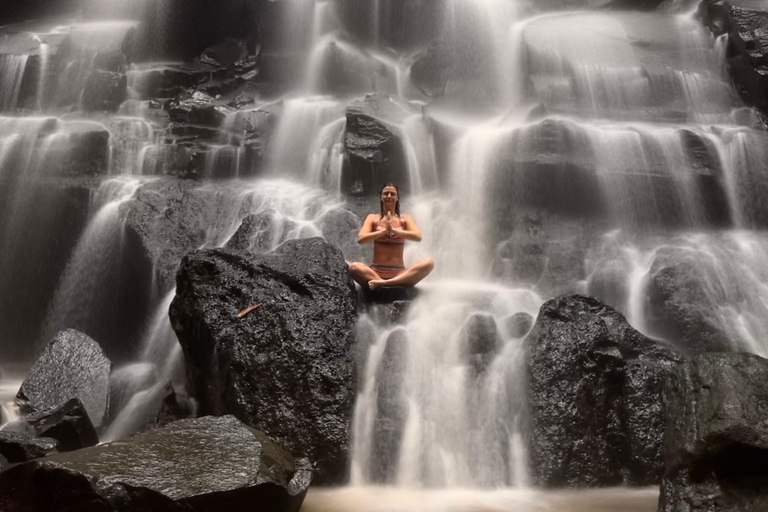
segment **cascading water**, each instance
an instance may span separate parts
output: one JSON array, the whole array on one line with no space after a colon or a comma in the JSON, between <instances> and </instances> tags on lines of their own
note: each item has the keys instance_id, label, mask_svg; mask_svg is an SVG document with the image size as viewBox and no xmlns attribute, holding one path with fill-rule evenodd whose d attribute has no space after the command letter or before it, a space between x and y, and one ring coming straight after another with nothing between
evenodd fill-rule
<instances>
[{"instance_id":1,"label":"cascading water","mask_svg":"<svg viewBox=\"0 0 768 512\"><path fill-rule=\"evenodd\" d=\"M561 292L590 292L620 310L642 332L674 342L682 335L666 323L657 300L669 275L684 280L707 334L734 349L768 355L768 290L765 186L766 138L724 74L725 40L713 38L692 15L692 1L666 1L664 11L645 13L600 10L604 0L542 4L524 0L374 1L290 0L279 3L277 48L262 47L256 81L277 77L275 90L230 97L216 74L178 62L130 62L120 56L146 3L88 2L95 19L49 23L0 34L0 237L0 348L27 365L32 355L19 348L47 342L54 330L76 326L109 345L110 322L131 316L130 340L113 374L113 408L103 440L120 439L146 426L170 383L183 392L183 357L166 315L175 292L163 266L164 247L137 255L137 239L166 221L180 224L160 233L172 242L185 241L184 251L233 245L257 254L292 238L321 236L342 246L349 261L361 258L360 249L347 247L361 221L350 211L366 201L343 196L372 191L386 178L386 164L399 166L404 209L422 225L424 242L406 247L406 265L429 256L436 260L435 274L419 286L421 294L398 315L375 305L362 311L357 329L360 358L358 394L351 425L351 483L429 488L518 488L512 491L344 490L365 508L371 495L411 504L426 497L442 511L454 500L467 509L528 506L533 510L565 510L571 497L531 491L526 436L523 323L533 321L543 301ZM211 93L197 96L225 121L168 119L168 100L204 83ZM125 80L124 103L90 111L89 82L108 77ZM3 375L0 391L6 417L14 412L5 404L19 380ZM332 491L309 498L307 507L333 507ZM353 125L361 120L376 127L358 141ZM655 494L646 492L638 506L647 508ZM389 137L385 150L365 147ZM41 190L57 198L47 210ZM196 184L166 175L200 178ZM4 291L24 289L17 300Z\"/></svg>"}]
</instances>

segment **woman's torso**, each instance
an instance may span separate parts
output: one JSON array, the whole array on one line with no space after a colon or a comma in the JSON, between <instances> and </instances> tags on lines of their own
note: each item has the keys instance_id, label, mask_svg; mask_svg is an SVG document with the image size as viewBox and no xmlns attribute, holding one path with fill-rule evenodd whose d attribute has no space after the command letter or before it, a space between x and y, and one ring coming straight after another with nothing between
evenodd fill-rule
<instances>
[{"instance_id":1,"label":"woman's torso","mask_svg":"<svg viewBox=\"0 0 768 512\"><path fill-rule=\"evenodd\" d=\"M403 256L404 250L404 239L394 234L389 237L385 236L374 241L374 248L373 263L378 265L391 266L404 266ZM380 231L385 230L386 226L381 215L377 215L375 230ZM401 218L393 217L393 226L402 230L403 224Z\"/></svg>"}]
</instances>

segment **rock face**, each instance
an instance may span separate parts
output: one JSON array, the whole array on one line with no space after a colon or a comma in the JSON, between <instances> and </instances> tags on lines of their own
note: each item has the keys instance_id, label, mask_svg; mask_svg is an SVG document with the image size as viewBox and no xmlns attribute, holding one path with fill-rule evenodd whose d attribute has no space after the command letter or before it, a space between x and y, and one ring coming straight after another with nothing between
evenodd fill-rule
<instances>
[{"instance_id":1,"label":"rock face","mask_svg":"<svg viewBox=\"0 0 768 512\"><path fill-rule=\"evenodd\" d=\"M340 252L319 238L288 241L272 252L262 256L238 254L217 250L206 250L190 253L182 262L177 279L177 293L170 309L171 321L184 351L193 388L203 413L233 414L246 423L264 431L294 453L310 457L317 465L317 481L322 483L339 482L345 478L351 412L354 394L352 346L354 341L353 328L356 318L356 297L346 264ZM255 304L260 306L239 318L237 313Z\"/></svg>"},{"instance_id":2,"label":"rock face","mask_svg":"<svg viewBox=\"0 0 768 512\"><path fill-rule=\"evenodd\" d=\"M94 70L85 85L83 96L83 106L86 111L105 111L116 112L127 96L127 79L125 75L109 71L98 70Z\"/></svg>"},{"instance_id":3,"label":"rock face","mask_svg":"<svg viewBox=\"0 0 768 512\"><path fill-rule=\"evenodd\" d=\"M347 110L346 116L347 120L344 136L345 161L342 173L342 189L352 194L377 194L384 183L391 182L397 183L402 189L407 187L406 162L400 138L383 119L390 119L404 115L399 109L390 105L389 97L378 95L368 95L363 100L353 103Z\"/></svg>"},{"instance_id":4,"label":"rock face","mask_svg":"<svg viewBox=\"0 0 768 512\"><path fill-rule=\"evenodd\" d=\"M60 407L47 411L26 416L24 420L33 427L37 436L55 439L59 442L58 451L68 451L80 449L98 444L99 438L82 403L79 398L73 398Z\"/></svg>"},{"instance_id":5,"label":"rock face","mask_svg":"<svg viewBox=\"0 0 768 512\"><path fill-rule=\"evenodd\" d=\"M101 426L108 404L109 383L111 363L104 354L98 343L86 335L73 329L68 329L57 334L34 365L23 382L16 399L17 404L24 414L40 412L59 407L74 398L80 399L95 428Z\"/></svg>"},{"instance_id":6,"label":"rock face","mask_svg":"<svg viewBox=\"0 0 768 512\"><path fill-rule=\"evenodd\" d=\"M15 466L0 474L0 508L5 512L62 511L135 511L158 512L227 510L234 512L252 510L295 512L299 509L311 479L307 461L297 461L263 434L244 425L232 416L183 420L153 431L135 436L130 441L110 443L71 453L54 455L45 459Z\"/></svg>"},{"instance_id":7,"label":"rock face","mask_svg":"<svg viewBox=\"0 0 768 512\"><path fill-rule=\"evenodd\" d=\"M661 398L664 377L683 359L676 351L665 345L647 338L632 328L621 314L593 298L575 295L550 300L543 305L533 329L526 339L528 353L527 366L530 405L531 453L534 479L537 484L548 487L604 486L625 484L648 485L659 482L663 473L662 444L664 420Z\"/></svg>"},{"instance_id":8,"label":"rock face","mask_svg":"<svg viewBox=\"0 0 768 512\"><path fill-rule=\"evenodd\" d=\"M758 108L764 113L768 113L768 32L765 28L768 24L768 11L757 2L750 2L742 0L704 0L699 7L699 13L704 22L716 36L728 33L727 67L739 93L746 102Z\"/></svg>"},{"instance_id":9,"label":"rock face","mask_svg":"<svg viewBox=\"0 0 768 512\"><path fill-rule=\"evenodd\" d=\"M659 512L742 512L768 510L768 424L764 421L768 406L768 360L749 354L708 353L701 355L672 371L663 394L666 413L666 429L664 437L664 459L666 467L659 506Z\"/></svg>"}]
</instances>

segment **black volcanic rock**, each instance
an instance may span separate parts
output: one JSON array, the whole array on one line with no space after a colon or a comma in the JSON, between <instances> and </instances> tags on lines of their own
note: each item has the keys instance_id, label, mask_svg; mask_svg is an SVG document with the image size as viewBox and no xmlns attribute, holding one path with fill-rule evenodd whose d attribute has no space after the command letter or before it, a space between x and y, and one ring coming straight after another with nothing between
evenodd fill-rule
<instances>
[{"instance_id":1,"label":"black volcanic rock","mask_svg":"<svg viewBox=\"0 0 768 512\"><path fill-rule=\"evenodd\" d=\"M699 14L705 24L717 36L728 33L727 67L739 93L747 103L758 108L764 113L768 113L768 30L768 10L764 4L742 0L704 0L699 6Z\"/></svg>"},{"instance_id":2,"label":"black volcanic rock","mask_svg":"<svg viewBox=\"0 0 768 512\"><path fill-rule=\"evenodd\" d=\"M666 429L664 437L664 461L666 466L658 512L746 512L768 510L768 424L765 419L768 408L768 360L749 354L706 353L673 370L663 392L666 414Z\"/></svg>"},{"instance_id":3,"label":"black volcanic rock","mask_svg":"<svg viewBox=\"0 0 768 512\"><path fill-rule=\"evenodd\" d=\"M465 355L476 374L480 373L486 369L495 355L499 344L499 337L497 325L492 315L488 314L475 313L469 317L460 332L460 336L463 341L465 350Z\"/></svg>"},{"instance_id":4,"label":"black volcanic rock","mask_svg":"<svg viewBox=\"0 0 768 512\"><path fill-rule=\"evenodd\" d=\"M111 71L97 70L93 70L86 83L83 93L83 108L87 111L103 111L116 112L122 103L127 97L127 79L125 75Z\"/></svg>"},{"instance_id":5,"label":"black volcanic rock","mask_svg":"<svg viewBox=\"0 0 768 512\"><path fill-rule=\"evenodd\" d=\"M545 487L566 487L626 485L650 485L659 482L663 473L662 442L664 419L661 397L664 377L683 359L676 351L665 345L645 337L630 326L622 315L594 298L575 295L550 300L542 306L534 328L526 338L531 440L530 448L534 481Z\"/></svg>"},{"instance_id":6,"label":"black volcanic rock","mask_svg":"<svg viewBox=\"0 0 768 512\"><path fill-rule=\"evenodd\" d=\"M410 69L411 79L416 86L427 96L432 97L440 97L444 92L450 75L453 64L450 53L443 42L439 39L432 42L428 48L416 56L416 58Z\"/></svg>"},{"instance_id":7,"label":"black volcanic rock","mask_svg":"<svg viewBox=\"0 0 768 512\"><path fill-rule=\"evenodd\" d=\"M171 321L184 350L191 383L202 412L208 414L233 414L248 424L264 431L294 453L310 457L318 466L317 480L322 483L341 482L346 474L350 429L349 425L354 395L352 346L354 341L353 327L356 320L356 297L346 263L338 250L320 238L287 241L274 251L262 256L239 254L218 250L205 250L194 252L185 257L178 274L176 296L170 308ZM238 312L257 306L239 319Z\"/></svg>"},{"instance_id":8,"label":"black volcanic rock","mask_svg":"<svg viewBox=\"0 0 768 512\"><path fill-rule=\"evenodd\" d=\"M345 161L342 173L342 190L354 195L377 194L384 183L390 182L397 183L402 190L407 190L407 167L400 138L387 123L385 119L402 116L403 112L392 104L387 96L375 94L366 96L362 101L355 102L347 108L344 138Z\"/></svg>"},{"instance_id":9,"label":"black volcanic rock","mask_svg":"<svg viewBox=\"0 0 768 512\"><path fill-rule=\"evenodd\" d=\"M58 440L58 451L70 451L96 445L100 440L82 403L79 398L73 398L61 406L50 410L25 416L24 420L33 427L37 436Z\"/></svg>"},{"instance_id":10,"label":"black volcanic rock","mask_svg":"<svg viewBox=\"0 0 768 512\"><path fill-rule=\"evenodd\" d=\"M523 338L531 329L534 322L532 316L524 312L517 312L505 318L504 321L505 326L509 335L515 338Z\"/></svg>"},{"instance_id":11,"label":"black volcanic rock","mask_svg":"<svg viewBox=\"0 0 768 512\"><path fill-rule=\"evenodd\" d=\"M14 432L8 432L4 431L0 433L0 456L4 457L9 463L15 463L27 461L45 456L56 451L58 443L55 439L47 438L34 438ZM7 510L0 506L0 510ZM0 505L2 505L2 500L0 500Z\"/></svg>"},{"instance_id":12,"label":"black volcanic rock","mask_svg":"<svg viewBox=\"0 0 768 512\"><path fill-rule=\"evenodd\" d=\"M84 406L93 425L98 428L102 423L107 408L111 365L98 343L86 335L73 329L68 329L57 334L43 352L25 378L17 395L16 402L23 414L30 414L44 411L62 406L74 398L79 398Z\"/></svg>"},{"instance_id":13,"label":"black volcanic rock","mask_svg":"<svg viewBox=\"0 0 768 512\"><path fill-rule=\"evenodd\" d=\"M50 456L43 460L20 464L0 474L0 508L5 512L70 511L141 512L199 512L217 510L240 512L256 510L267 512L297 512L312 478L306 461L297 461L263 434L244 425L232 416L183 420L121 442L110 443L74 452Z\"/></svg>"}]
</instances>

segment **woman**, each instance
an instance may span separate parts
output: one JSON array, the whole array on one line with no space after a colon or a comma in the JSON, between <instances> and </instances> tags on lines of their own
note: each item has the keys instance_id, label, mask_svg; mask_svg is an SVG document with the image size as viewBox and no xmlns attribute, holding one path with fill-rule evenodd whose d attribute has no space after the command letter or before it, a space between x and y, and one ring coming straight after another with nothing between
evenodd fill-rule
<instances>
[{"instance_id":1,"label":"woman","mask_svg":"<svg viewBox=\"0 0 768 512\"><path fill-rule=\"evenodd\" d=\"M380 195L380 214L368 214L358 236L358 243L363 244L374 242L373 262L370 266L359 262L350 263L351 276L362 286L374 290L379 287L404 286L414 286L431 272L434 266L434 260L428 258L420 261L410 268L406 269L403 262L404 242L408 240L417 242L422 240L422 232L410 215L400 213L398 188L392 184L387 184L382 187Z\"/></svg>"}]
</instances>

